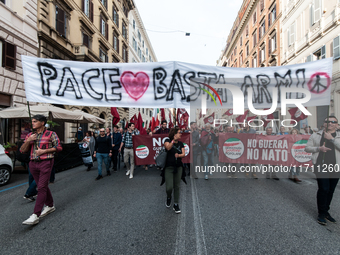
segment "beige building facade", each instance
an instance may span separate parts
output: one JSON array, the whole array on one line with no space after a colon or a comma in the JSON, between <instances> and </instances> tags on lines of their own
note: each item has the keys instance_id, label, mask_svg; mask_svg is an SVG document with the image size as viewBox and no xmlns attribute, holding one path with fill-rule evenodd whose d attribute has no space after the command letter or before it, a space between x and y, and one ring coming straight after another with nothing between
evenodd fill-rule
<instances>
[{"instance_id":1,"label":"beige building facade","mask_svg":"<svg viewBox=\"0 0 340 255\"><path fill-rule=\"evenodd\" d=\"M9 107L18 107L27 105L26 99L21 59L21 55L37 56L38 50L37 25L36 27L37 15L37 0L0 0L0 74L0 110ZM10 142L13 143L17 141L20 136L21 127L25 124L19 119L5 119L0 121L0 124L3 130L0 135L0 143Z\"/></svg>"},{"instance_id":2,"label":"beige building facade","mask_svg":"<svg viewBox=\"0 0 340 255\"><path fill-rule=\"evenodd\" d=\"M129 27L128 14L134 8L134 4L132 0L56 0L50 1L38 0L38 30L39 50L38 57L45 58L93 62L121 63L128 62L129 42ZM106 121L105 127L110 127L112 118L110 108L106 107L68 106L59 106L68 109L79 109L105 119ZM57 131L64 142L69 142L73 141L77 129L77 125L59 122L60 125ZM100 126L95 124L82 124L83 131L96 129ZM123 108L118 109L122 120L127 119L129 111Z\"/></svg>"},{"instance_id":3,"label":"beige building facade","mask_svg":"<svg viewBox=\"0 0 340 255\"><path fill-rule=\"evenodd\" d=\"M307 118L308 123L305 123L313 128L319 128L323 123L325 117L329 114L334 115L340 118L340 54L339 50L340 44L340 2L337 0L282 0L283 11L282 20L282 52L281 59L282 65L288 65L307 62L325 58L333 58L333 71L331 87L331 100L329 106L320 106L307 108L313 115Z\"/></svg>"}]
</instances>

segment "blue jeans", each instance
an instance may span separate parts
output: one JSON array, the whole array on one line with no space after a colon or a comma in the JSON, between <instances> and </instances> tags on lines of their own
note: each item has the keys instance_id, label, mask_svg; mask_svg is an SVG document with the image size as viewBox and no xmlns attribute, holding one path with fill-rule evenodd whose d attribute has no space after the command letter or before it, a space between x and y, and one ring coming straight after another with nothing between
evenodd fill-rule
<instances>
[{"instance_id":1,"label":"blue jeans","mask_svg":"<svg viewBox=\"0 0 340 255\"><path fill-rule=\"evenodd\" d=\"M26 192L25 195L29 196L29 197L37 195L37 186L35 181L29 169L29 165L27 163L27 167L29 174L29 187Z\"/></svg>"},{"instance_id":2,"label":"blue jeans","mask_svg":"<svg viewBox=\"0 0 340 255\"><path fill-rule=\"evenodd\" d=\"M104 160L105 168L106 166L106 170L107 172L111 171L109 169L110 164L109 166L109 154L107 153L97 153L96 155L98 163L98 175L102 175L102 164Z\"/></svg>"},{"instance_id":3,"label":"blue jeans","mask_svg":"<svg viewBox=\"0 0 340 255\"><path fill-rule=\"evenodd\" d=\"M206 167L206 171L208 171L208 166L213 166L214 153L212 149L212 153L208 154L206 150L202 150L203 162L203 166ZM208 174L208 172L205 173Z\"/></svg>"}]
</instances>

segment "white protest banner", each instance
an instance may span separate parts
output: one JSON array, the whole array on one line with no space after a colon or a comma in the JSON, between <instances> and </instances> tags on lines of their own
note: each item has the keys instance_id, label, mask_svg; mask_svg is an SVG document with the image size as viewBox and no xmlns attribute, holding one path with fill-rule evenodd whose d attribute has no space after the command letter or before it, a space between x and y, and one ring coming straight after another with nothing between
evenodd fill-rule
<instances>
[{"instance_id":1,"label":"white protest banner","mask_svg":"<svg viewBox=\"0 0 340 255\"><path fill-rule=\"evenodd\" d=\"M277 88L280 95L280 88L302 88L311 92L311 98L304 106L329 105L332 75L332 58L289 66L254 68L238 68L218 67L176 62L130 63L97 63L56 60L22 56L23 69L26 95L28 101L58 104L117 107L129 107L154 108L156 104L166 108L185 108L193 106L195 102L200 102L201 94L211 91L206 85L213 84L224 84L227 88L218 88L208 102L209 107L215 106L214 101L218 102L219 107L228 108L232 107L233 97L226 85L236 85L243 94L247 95L247 88L252 88L252 99L254 108L269 108L272 104L272 88ZM287 98L294 99L303 98L303 94L295 92L287 94ZM197 78L202 82L197 82Z\"/></svg>"}]
</instances>

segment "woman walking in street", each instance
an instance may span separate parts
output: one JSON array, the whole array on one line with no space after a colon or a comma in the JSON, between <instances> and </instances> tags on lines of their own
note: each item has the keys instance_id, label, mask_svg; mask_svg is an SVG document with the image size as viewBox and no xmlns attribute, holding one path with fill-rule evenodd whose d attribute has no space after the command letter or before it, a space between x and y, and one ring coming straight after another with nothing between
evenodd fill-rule
<instances>
[{"instance_id":1,"label":"woman walking in street","mask_svg":"<svg viewBox=\"0 0 340 255\"><path fill-rule=\"evenodd\" d=\"M295 182L295 183L299 183L302 181L296 177L299 176L299 168L294 166L290 168L289 179ZM299 133L300 132L296 129L292 129L290 132L291 135L298 135Z\"/></svg>"},{"instance_id":2,"label":"woman walking in street","mask_svg":"<svg viewBox=\"0 0 340 255\"><path fill-rule=\"evenodd\" d=\"M166 165L164 171L166 187L167 199L166 203L166 207L170 207L171 203L172 191L174 191L174 204L173 208L176 213L180 213L179 203L180 183L182 176L183 166L182 159L185 155L184 144L180 141L181 137L181 133L179 128L175 127L170 130L169 134L169 138L165 140L164 145L167 152Z\"/></svg>"}]
</instances>

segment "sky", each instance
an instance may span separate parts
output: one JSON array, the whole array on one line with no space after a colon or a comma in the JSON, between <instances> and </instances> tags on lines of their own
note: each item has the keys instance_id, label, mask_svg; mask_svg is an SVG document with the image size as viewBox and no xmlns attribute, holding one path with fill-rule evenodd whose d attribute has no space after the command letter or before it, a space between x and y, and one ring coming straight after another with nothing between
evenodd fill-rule
<instances>
[{"instance_id":1,"label":"sky","mask_svg":"<svg viewBox=\"0 0 340 255\"><path fill-rule=\"evenodd\" d=\"M208 1L198 0L174 0L170 1L158 0L134 0L150 40L158 61L179 61L197 64L216 66L217 62L226 43L227 38L242 3L242 0L212 0ZM190 36L185 36L186 33L190 33Z\"/></svg>"}]
</instances>

